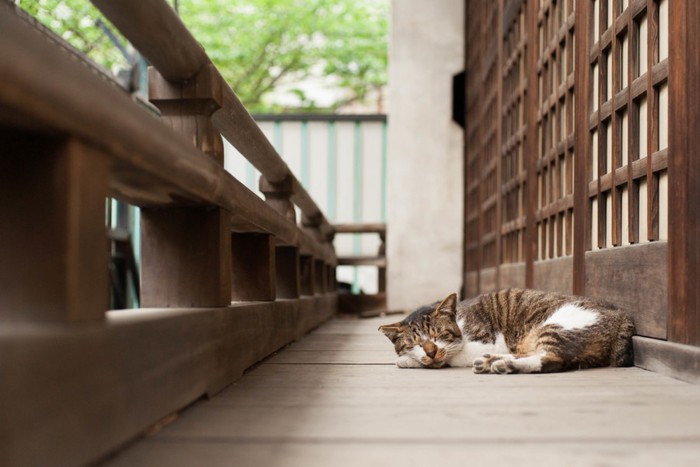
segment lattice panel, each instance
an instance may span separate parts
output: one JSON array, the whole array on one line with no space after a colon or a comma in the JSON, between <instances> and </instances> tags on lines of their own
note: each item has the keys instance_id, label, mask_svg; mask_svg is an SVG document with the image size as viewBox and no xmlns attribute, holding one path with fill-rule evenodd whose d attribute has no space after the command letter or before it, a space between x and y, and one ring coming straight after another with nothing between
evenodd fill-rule
<instances>
[{"instance_id":1,"label":"lattice panel","mask_svg":"<svg viewBox=\"0 0 700 467\"><path fill-rule=\"evenodd\" d=\"M571 255L573 251L573 224L574 220L573 205L574 135L574 0L542 0L538 13L538 35L539 57L537 63L539 101L537 121L538 135L537 176L538 194L536 215L537 229L537 256L539 260Z\"/></svg>"},{"instance_id":2,"label":"lattice panel","mask_svg":"<svg viewBox=\"0 0 700 467\"><path fill-rule=\"evenodd\" d=\"M524 148L526 135L525 114L525 106L527 89L526 70L526 49L527 43L525 2L522 2L512 18L507 18L504 27L502 67L502 76L501 171L501 245L501 263L516 263L524 261L524 249L526 218L525 204L527 175L525 167Z\"/></svg>"},{"instance_id":3,"label":"lattice panel","mask_svg":"<svg viewBox=\"0 0 700 467\"><path fill-rule=\"evenodd\" d=\"M482 88L485 95L483 104L482 123L482 137L481 156L483 160L481 167L480 193L482 217L481 228L482 267L491 267L499 264L498 251L497 247L499 228L498 215L497 211L499 192L498 174L497 170L499 153L498 124L500 118L498 101L499 93L498 85L500 81L497 47L492 47L487 52L483 77ZM489 31L498 31L498 17L497 9L493 9L490 18Z\"/></svg>"},{"instance_id":4,"label":"lattice panel","mask_svg":"<svg viewBox=\"0 0 700 467\"><path fill-rule=\"evenodd\" d=\"M478 194L479 184L479 168L480 126L477 119L466 119L465 193L465 250L464 254L466 271L474 271L479 269L479 225L480 207ZM484 5L480 2L469 6L473 8L473 14L468 17L468 34L467 43L472 44L478 44L481 39L481 29L477 20L483 12ZM468 80L467 87L467 115L478 115L481 103L479 88L481 83L476 80ZM466 66L476 77L480 74L483 47L467 47Z\"/></svg>"},{"instance_id":5,"label":"lattice panel","mask_svg":"<svg viewBox=\"0 0 700 467\"><path fill-rule=\"evenodd\" d=\"M496 246L498 229L497 207L498 187L496 164L498 156L498 87L499 81L496 43L491 40L499 18L498 2L473 2L470 6L474 14L470 15L469 34L469 44L483 44L483 47L470 47L468 51L467 64L470 74L476 78L469 81L467 92L467 113L479 117L467 120L467 144L466 171L465 242L465 266L468 271L498 264L498 255Z\"/></svg>"},{"instance_id":6,"label":"lattice panel","mask_svg":"<svg viewBox=\"0 0 700 467\"><path fill-rule=\"evenodd\" d=\"M588 249L603 249L667 238L668 186L667 178L668 144L668 0L592 0L590 4L593 22L590 60L591 74L591 103L590 126L591 149L589 186L591 231Z\"/></svg>"}]
</instances>

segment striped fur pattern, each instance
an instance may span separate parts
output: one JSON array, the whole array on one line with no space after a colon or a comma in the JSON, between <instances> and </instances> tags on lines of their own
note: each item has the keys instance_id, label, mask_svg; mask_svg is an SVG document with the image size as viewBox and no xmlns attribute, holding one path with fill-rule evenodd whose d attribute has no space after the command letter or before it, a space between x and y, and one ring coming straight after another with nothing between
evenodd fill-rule
<instances>
[{"instance_id":1,"label":"striped fur pattern","mask_svg":"<svg viewBox=\"0 0 700 467\"><path fill-rule=\"evenodd\" d=\"M507 289L458 303L455 293L440 302L419 308L400 322L384 325L379 328L393 343L398 356L396 364L402 368L472 367L475 373L509 374L514 373L541 373L610 366L626 366L632 364L632 349L631 338L634 332L633 321L628 313L602 300L531 290Z\"/></svg>"}]
</instances>

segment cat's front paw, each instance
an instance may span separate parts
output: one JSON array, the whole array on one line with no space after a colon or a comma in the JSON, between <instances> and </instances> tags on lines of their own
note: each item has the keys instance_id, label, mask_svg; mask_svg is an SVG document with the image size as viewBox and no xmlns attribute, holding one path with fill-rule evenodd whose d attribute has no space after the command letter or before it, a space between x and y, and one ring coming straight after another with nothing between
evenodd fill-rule
<instances>
[{"instance_id":1,"label":"cat's front paw","mask_svg":"<svg viewBox=\"0 0 700 467\"><path fill-rule=\"evenodd\" d=\"M474 373L481 374L485 373L506 374L514 373L515 369L510 355L495 355L486 354L476 358L473 363L473 369Z\"/></svg>"},{"instance_id":2,"label":"cat's front paw","mask_svg":"<svg viewBox=\"0 0 700 467\"><path fill-rule=\"evenodd\" d=\"M492 362L491 367L491 372L498 374L509 374L515 372L515 369L512 361L505 359L500 359Z\"/></svg>"},{"instance_id":3,"label":"cat's front paw","mask_svg":"<svg viewBox=\"0 0 700 467\"><path fill-rule=\"evenodd\" d=\"M397 367L402 368L421 368L422 366L420 363L413 359L407 356L404 355L397 358L396 363Z\"/></svg>"},{"instance_id":4,"label":"cat's front paw","mask_svg":"<svg viewBox=\"0 0 700 467\"><path fill-rule=\"evenodd\" d=\"M484 355L484 356L476 358L473 362L472 369L473 367L473 372L479 374L484 373L488 373L490 370L490 363L487 359L488 355Z\"/></svg>"}]
</instances>

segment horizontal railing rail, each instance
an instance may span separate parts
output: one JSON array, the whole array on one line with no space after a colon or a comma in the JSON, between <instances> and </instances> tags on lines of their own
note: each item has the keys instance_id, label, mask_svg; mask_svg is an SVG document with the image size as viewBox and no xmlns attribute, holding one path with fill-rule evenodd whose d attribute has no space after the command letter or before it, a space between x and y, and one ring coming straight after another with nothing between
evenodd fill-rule
<instances>
[{"instance_id":1,"label":"horizontal railing rail","mask_svg":"<svg viewBox=\"0 0 700 467\"><path fill-rule=\"evenodd\" d=\"M337 309L333 228L265 137L201 48L165 1L94 2L149 61L149 100L159 111L147 108L43 28L13 4L0 0L0 194L0 375L0 400L13 402L0 406L0 465L79 465L94 461L140 433L161 418L231 383L248 367L330 317ZM141 309L109 312L109 253L104 201L107 196L141 207ZM223 169L222 134L261 171L265 202ZM304 217L296 224L294 202Z\"/></svg>"},{"instance_id":2,"label":"horizontal railing rail","mask_svg":"<svg viewBox=\"0 0 700 467\"><path fill-rule=\"evenodd\" d=\"M169 83L185 83L213 63L204 50L186 28L172 8L164 1L127 0L118 2L106 0L91 0L95 5L153 65ZM211 115L213 123L225 138L256 167L271 185L282 184L290 191L291 198L304 214L305 226L320 230L320 238L327 238L331 231L331 227L316 204L292 173L230 87L224 84L222 90L222 106ZM223 78L216 72L215 80L223 83Z\"/></svg>"}]
</instances>

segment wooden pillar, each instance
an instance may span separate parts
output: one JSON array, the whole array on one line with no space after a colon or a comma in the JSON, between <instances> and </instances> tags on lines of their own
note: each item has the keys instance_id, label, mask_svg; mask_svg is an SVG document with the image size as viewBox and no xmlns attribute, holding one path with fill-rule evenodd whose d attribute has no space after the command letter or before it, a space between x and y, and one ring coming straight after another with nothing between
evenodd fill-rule
<instances>
[{"instance_id":1,"label":"wooden pillar","mask_svg":"<svg viewBox=\"0 0 700 467\"><path fill-rule=\"evenodd\" d=\"M276 297L275 250L274 238L270 234L247 233L233 233L232 238L232 293L231 298L235 301L274 301Z\"/></svg>"},{"instance_id":2,"label":"wooden pillar","mask_svg":"<svg viewBox=\"0 0 700 467\"><path fill-rule=\"evenodd\" d=\"M525 199L526 224L524 238L525 281L526 287L534 287L534 264L537 258L537 227L536 218L538 194L537 166L538 146L538 132L537 117L539 94L537 65L538 55L538 28L537 15L538 3L530 0L526 5L526 27L527 31L526 64L526 77L528 85L526 96L525 111L526 129L527 133L524 144L524 163L526 172Z\"/></svg>"},{"instance_id":3,"label":"wooden pillar","mask_svg":"<svg viewBox=\"0 0 700 467\"><path fill-rule=\"evenodd\" d=\"M378 292L381 293L386 292L386 271L387 267L386 266L378 266ZM380 232L379 235L381 243L379 248L378 255L380 257L386 258L386 231L384 232Z\"/></svg>"},{"instance_id":4,"label":"wooden pillar","mask_svg":"<svg viewBox=\"0 0 700 467\"><path fill-rule=\"evenodd\" d=\"M259 190L265 195L266 201L274 210L296 224L296 212L293 204L290 199L294 192L294 179L290 176L282 182L277 183L273 183L262 177L259 179Z\"/></svg>"},{"instance_id":5,"label":"wooden pillar","mask_svg":"<svg viewBox=\"0 0 700 467\"><path fill-rule=\"evenodd\" d=\"M700 63L698 57L698 44L700 40L700 2L683 0L669 0L670 39L669 48L669 163L669 242L668 246L669 278L669 303L668 340L684 344L700 345L700 288L697 283L700 272L700 248L697 243L700 236L700 160L697 154L700 143Z\"/></svg>"},{"instance_id":6,"label":"wooden pillar","mask_svg":"<svg viewBox=\"0 0 700 467\"><path fill-rule=\"evenodd\" d=\"M572 290L574 294L585 295L585 254L588 244L591 226L588 210L589 198L588 194L590 139L589 121L590 109L591 75L589 55L590 51L591 17L592 4L588 2L580 2L576 4L575 17L575 41L576 45L574 61L575 95L576 108L574 118L574 194L573 271L573 279Z\"/></svg>"},{"instance_id":7,"label":"wooden pillar","mask_svg":"<svg viewBox=\"0 0 700 467\"><path fill-rule=\"evenodd\" d=\"M0 145L3 149L0 161L0 320L5 321L97 321L103 319L109 300L108 262L109 250L105 222L105 201L108 183L108 164L101 154L77 140L69 138L48 138L32 134L23 134L16 132L0 132Z\"/></svg>"},{"instance_id":8,"label":"wooden pillar","mask_svg":"<svg viewBox=\"0 0 700 467\"><path fill-rule=\"evenodd\" d=\"M276 247L275 257L276 265L276 277L277 297L287 299L299 298L301 294L300 261L299 248L291 246ZM272 183L262 176L259 181L259 189L264 195L269 206L296 225L296 212L291 199L295 189L295 179L289 175L284 181L277 183Z\"/></svg>"},{"instance_id":9,"label":"wooden pillar","mask_svg":"<svg viewBox=\"0 0 700 467\"><path fill-rule=\"evenodd\" d=\"M323 233L321 231L321 223L320 219L323 215L319 214L316 216L311 218L305 215L302 215L302 224L304 231L317 241L321 243L325 243L329 241L329 239L324 237Z\"/></svg>"},{"instance_id":10,"label":"wooden pillar","mask_svg":"<svg viewBox=\"0 0 700 467\"><path fill-rule=\"evenodd\" d=\"M142 303L144 307L164 307L227 306L231 299L231 248L230 215L221 208L187 207L173 207L157 209L142 209ZM151 102L161 110L163 121L201 150L219 163L223 163L223 143L219 133L211 122L211 116L222 104L222 82L212 65L205 67L192 79L185 83L169 83L153 68L149 69L149 95Z\"/></svg>"},{"instance_id":11,"label":"wooden pillar","mask_svg":"<svg viewBox=\"0 0 700 467\"><path fill-rule=\"evenodd\" d=\"M298 248L287 246L276 247L276 276L277 298L293 299L300 297L300 264Z\"/></svg>"}]
</instances>

